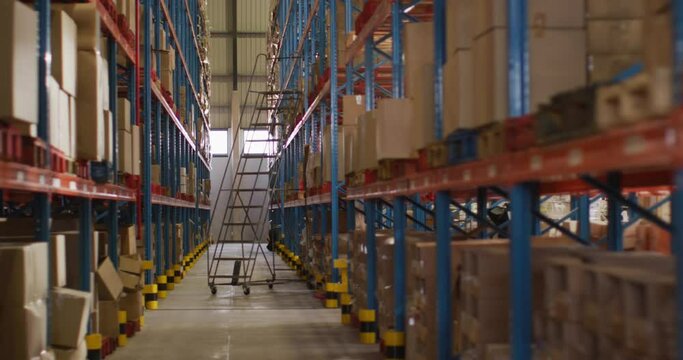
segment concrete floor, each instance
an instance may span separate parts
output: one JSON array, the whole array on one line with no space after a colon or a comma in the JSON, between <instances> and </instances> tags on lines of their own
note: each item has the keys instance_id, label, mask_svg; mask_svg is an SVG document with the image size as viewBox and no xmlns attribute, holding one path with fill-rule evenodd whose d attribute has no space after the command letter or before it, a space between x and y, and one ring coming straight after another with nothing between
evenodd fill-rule
<instances>
[{"instance_id":1,"label":"concrete floor","mask_svg":"<svg viewBox=\"0 0 683 360\"><path fill-rule=\"evenodd\" d=\"M286 281L269 290L267 286L252 286L250 296L244 295L240 287L219 286L217 295L211 295L207 283L207 254L205 254L175 290L170 292L168 298L160 301L159 310L146 312L144 329L130 339L126 347L117 349L109 358L113 360L126 359L268 359L284 360L289 359L363 359L381 359L377 345L360 345L358 338L358 330L351 327L340 325L340 309L324 309L303 282L291 280L296 278L292 271L277 271L277 278ZM268 272L263 257L259 257L253 280L265 279ZM225 252L236 256L240 245L233 246ZM276 255L277 270L287 268Z\"/></svg>"}]
</instances>

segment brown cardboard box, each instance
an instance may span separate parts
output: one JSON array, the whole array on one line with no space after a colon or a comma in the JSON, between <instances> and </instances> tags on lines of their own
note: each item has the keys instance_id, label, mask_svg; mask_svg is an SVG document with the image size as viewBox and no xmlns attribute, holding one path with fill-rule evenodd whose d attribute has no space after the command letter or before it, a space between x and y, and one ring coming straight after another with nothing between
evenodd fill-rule
<instances>
[{"instance_id":1,"label":"brown cardboard box","mask_svg":"<svg viewBox=\"0 0 683 360\"><path fill-rule=\"evenodd\" d=\"M132 175L140 175L140 156L141 156L140 152L141 146L140 127L137 125L133 125L132 128Z\"/></svg>"},{"instance_id":2,"label":"brown cardboard box","mask_svg":"<svg viewBox=\"0 0 683 360\"><path fill-rule=\"evenodd\" d=\"M67 270L67 286L73 288L80 288L81 274L81 251L82 245L80 237L77 231L62 232L65 236ZM93 271L97 268L99 263L98 254L98 246L99 244L97 232L94 232L90 240L92 245L92 251L90 255L91 268Z\"/></svg>"},{"instance_id":3,"label":"brown cardboard box","mask_svg":"<svg viewBox=\"0 0 683 360\"><path fill-rule=\"evenodd\" d=\"M653 0L587 0L587 19L628 19L639 18L644 15L645 8L645 4L650 2Z\"/></svg>"},{"instance_id":4,"label":"brown cardboard box","mask_svg":"<svg viewBox=\"0 0 683 360\"><path fill-rule=\"evenodd\" d=\"M342 97L343 125L358 125L358 117L364 113L365 113L365 95L345 95Z\"/></svg>"},{"instance_id":5,"label":"brown cardboard box","mask_svg":"<svg viewBox=\"0 0 683 360\"><path fill-rule=\"evenodd\" d=\"M173 70L166 69L162 69L160 75L162 87L166 90L172 93L173 93L173 74L174 74Z\"/></svg>"},{"instance_id":6,"label":"brown cardboard box","mask_svg":"<svg viewBox=\"0 0 683 360\"><path fill-rule=\"evenodd\" d=\"M75 145L76 137L71 135L75 135L75 130L71 131L75 128L75 124L72 124L72 118L70 112L70 96L64 91L60 90L59 95L59 108L60 132L57 140L59 143L59 149L62 150L65 156L70 159L74 159L75 153Z\"/></svg>"},{"instance_id":7,"label":"brown cardboard box","mask_svg":"<svg viewBox=\"0 0 683 360\"><path fill-rule=\"evenodd\" d=\"M51 344L54 345L69 348L77 348L85 339L88 317L90 310L92 299L90 293L64 288L54 288L52 291L51 304Z\"/></svg>"},{"instance_id":8,"label":"brown cardboard box","mask_svg":"<svg viewBox=\"0 0 683 360\"><path fill-rule=\"evenodd\" d=\"M37 100L38 86L38 70L35 62L26 60L36 57L37 45L37 14L30 6L17 1L2 1L0 5L0 31L4 34L0 39L0 46L3 50L3 54L0 58L0 85L0 118L17 120L24 123L21 128L25 135L36 136L36 129L38 106Z\"/></svg>"},{"instance_id":9,"label":"brown cardboard box","mask_svg":"<svg viewBox=\"0 0 683 360\"><path fill-rule=\"evenodd\" d=\"M101 29L99 12L95 3L88 3L86 4L52 4L53 10L63 10L75 21L78 30L77 35L77 44L78 50L95 51L99 53L100 49Z\"/></svg>"},{"instance_id":10,"label":"brown cardboard box","mask_svg":"<svg viewBox=\"0 0 683 360\"><path fill-rule=\"evenodd\" d=\"M471 48L473 36L473 27L471 23L472 19L474 3L478 0L448 0L446 4L446 30L448 34L446 38L447 44L447 56L451 56L458 50Z\"/></svg>"},{"instance_id":11,"label":"brown cardboard box","mask_svg":"<svg viewBox=\"0 0 683 360\"><path fill-rule=\"evenodd\" d=\"M59 10L53 10L51 16L51 40L52 62L51 72L60 85L63 90L72 96L76 96L77 44L77 26L73 19L63 11Z\"/></svg>"},{"instance_id":12,"label":"brown cardboard box","mask_svg":"<svg viewBox=\"0 0 683 360\"><path fill-rule=\"evenodd\" d=\"M75 159L77 154L77 120L76 122L77 114L77 109L76 102L75 98L70 96L68 100L69 122L68 137L69 135L69 156L73 159Z\"/></svg>"},{"instance_id":13,"label":"brown cardboard box","mask_svg":"<svg viewBox=\"0 0 683 360\"><path fill-rule=\"evenodd\" d=\"M78 51L78 64L77 85L78 97L76 101L77 109L77 156L79 159L100 161L104 156L105 149L104 136L105 136L103 107L101 102L102 98L99 82L102 63L102 57L97 53L89 51Z\"/></svg>"},{"instance_id":14,"label":"brown cardboard box","mask_svg":"<svg viewBox=\"0 0 683 360\"><path fill-rule=\"evenodd\" d=\"M413 111L413 103L411 99L402 98L404 99L382 99L378 101L378 106L376 111L377 115L376 151L378 160L391 159L405 159L417 157L417 150L414 137L417 119L412 117Z\"/></svg>"},{"instance_id":15,"label":"brown cardboard box","mask_svg":"<svg viewBox=\"0 0 683 360\"><path fill-rule=\"evenodd\" d=\"M615 76L624 70L640 61L640 56L637 54L608 54L604 55L596 54L591 54L589 57L589 81L592 83L597 83L611 80Z\"/></svg>"},{"instance_id":16,"label":"brown cardboard box","mask_svg":"<svg viewBox=\"0 0 683 360\"><path fill-rule=\"evenodd\" d=\"M119 153L118 160L118 171L125 173L132 174L133 172L133 150L132 133L121 130L118 130Z\"/></svg>"},{"instance_id":17,"label":"brown cardboard box","mask_svg":"<svg viewBox=\"0 0 683 360\"><path fill-rule=\"evenodd\" d=\"M119 331L118 313L119 309L118 300L98 300L99 322L99 331L103 336L112 338L116 339L118 337Z\"/></svg>"},{"instance_id":18,"label":"brown cardboard box","mask_svg":"<svg viewBox=\"0 0 683 360\"><path fill-rule=\"evenodd\" d=\"M534 28L574 29L585 27L585 14L586 10L584 1L550 0L531 0L528 4L528 26Z\"/></svg>"},{"instance_id":19,"label":"brown cardboard box","mask_svg":"<svg viewBox=\"0 0 683 360\"><path fill-rule=\"evenodd\" d=\"M51 75L48 79L48 97L50 104L48 115L49 125L48 123L50 134L60 134L61 132L62 121L60 118L60 88L58 83ZM58 136L56 139L52 140L53 146L62 151L62 144L61 140Z\"/></svg>"},{"instance_id":20,"label":"brown cardboard box","mask_svg":"<svg viewBox=\"0 0 683 360\"><path fill-rule=\"evenodd\" d=\"M639 19L633 20L597 20L589 21L587 25L587 32L588 36L587 47L588 52L592 54L641 54L643 50L642 38L643 40L643 20Z\"/></svg>"},{"instance_id":21,"label":"brown cardboard box","mask_svg":"<svg viewBox=\"0 0 683 360\"><path fill-rule=\"evenodd\" d=\"M124 98L117 98L117 116L118 130L123 130L130 133L132 131L131 126L131 105L128 99Z\"/></svg>"},{"instance_id":22,"label":"brown cardboard box","mask_svg":"<svg viewBox=\"0 0 683 360\"><path fill-rule=\"evenodd\" d=\"M507 0L474 0L473 17L472 23L474 40L478 38L485 33L489 33L492 28L503 28L507 26Z\"/></svg>"},{"instance_id":23,"label":"brown cardboard box","mask_svg":"<svg viewBox=\"0 0 683 360\"><path fill-rule=\"evenodd\" d=\"M507 29L497 28L487 32L474 40L473 51L474 95L474 110L475 126L480 126L495 121L501 121L508 117L507 80Z\"/></svg>"},{"instance_id":24,"label":"brown cardboard box","mask_svg":"<svg viewBox=\"0 0 683 360\"><path fill-rule=\"evenodd\" d=\"M55 357L54 360L81 360L86 358L88 353L86 342L82 341L76 349L54 347L53 349Z\"/></svg>"},{"instance_id":25,"label":"brown cardboard box","mask_svg":"<svg viewBox=\"0 0 683 360\"><path fill-rule=\"evenodd\" d=\"M414 137L415 141L415 147L419 149L424 148L435 140L433 127L434 109L434 59L432 55L434 51L433 42L434 26L432 22L406 23L404 30L405 85L406 91L406 97L413 100L414 120L416 124Z\"/></svg>"},{"instance_id":26,"label":"brown cardboard box","mask_svg":"<svg viewBox=\"0 0 683 360\"><path fill-rule=\"evenodd\" d=\"M358 141L358 150L354 155L358 157L355 162L358 166L357 171L369 169L377 167L377 155L375 143L374 143L377 136L377 129L376 110L364 114L359 118Z\"/></svg>"},{"instance_id":27,"label":"brown cardboard box","mask_svg":"<svg viewBox=\"0 0 683 360\"><path fill-rule=\"evenodd\" d=\"M442 132L446 135L460 128L468 129L474 127L473 98L474 81L473 74L472 51L469 49L462 49L451 55L444 66L444 114L443 121L444 127Z\"/></svg>"},{"instance_id":28,"label":"brown cardboard box","mask_svg":"<svg viewBox=\"0 0 683 360\"><path fill-rule=\"evenodd\" d=\"M579 88L585 86L587 80L586 45L586 32L582 29L530 29L529 61L530 71L530 98L531 112L535 112L541 104L549 102L551 97L561 92Z\"/></svg>"},{"instance_id":29,"label":"brown cardboard box","mask_svg":"<svg viewBox=\"0 0 683 360\"><path fill-rule=\"evenodd\" d=\"M673 60L673 44L672 15L670 11L659 14L654 14L646 16L644 22L643 38L644 58L645 67L648 72L652 74L660 69L671 69Z\"/></svg>"},{"instance_id":30,"label":"brown cardboard box","mask_svg":"<svg viewBox=\"0 0 683 360\"><path fill-rule=\"evenodd\" d=\"M152 172L151 181L154 184L161 184L161 165L157 164L152 164L151 167Z\"/></svg>"},{"instance_id":31,"label":"brown cardboard box","mask_svg":"<svg viewBox=\"0 0 683 360\"><path fill-rule=\"evenodd\" d=\"M134 321L139 319L143 314L144 301L143 296L140 290L133 292L128 292L123 294L119 301L119 306L120 310L127 312L127 318Z\"/></svg>"},{"instance_id":32,"label":"brown cardboard box","mask_svg":"<svg viewBox=\"0 0 683 360\"><path fill-rule=\"evenodd\" d=\"M119 276L124 288L127 292L136 291L139 289L140 279L141 281L141 275L132 274L127 272L119 271Z\"/></svg>"},{"instance_id":33,"label":"brown cardboard box","mask_svg":"<svg viewBox=\"0 0 683 360\"><path fill-rule=\"evenodd\" d=\"M123 289L123 284L113 264L109 258L106 258L100 262L96 275L98 282L98 295L100 300L117 300Z\"/></svg>"},{"instance_id":34,"label":"brown cardboard box","mask_svg":"<svg viewBox=\"0 0 683 360\"><path fill-rule=\"evenodd\" d=\"M46 243L0 243L0 274L5 274L4 279L0 284L0 307L21 307L29 303L43 299L47 296L48 282L47 276L48 272L48 247Z\"/></svg>"},{"instance_id":35,"label":"brown cardboard box","mask_svg":"<svg viewBox=\"0 0 683 360\"><path fill-rule=\"evenodd\" d=\"M66 254L65 235L52 235L50 239L50 258L52 286L57 287L61 287L66 286L67 281L66 258Z\"/></svg>"},{"instance_id":36,"label":"brown cardboard box","mask_svg":"<svg viewBox=\"0 0 683 360\"><path fill-rule=\"evenodd\" d=\"M156 50L160 55L160 70L165 71L172 71L176 69L175 52L172 48L168 50Z\"/></svg>"},{"instance_id":37,"label":"brown cardboard box","mask_svg":"<svg viewBox=\"0 0 683 360\"><path fill-rule=\"evenodd\" d=\"M40 299L17 307L11 306L0 305L0 328L5 329L11 329L8 331L4 331L2 336L0 336L0 349L2 349L2 357L8 359L32 359L36 358L46 349L47 329L47 309L44 299Z\"/></svg>"},{"instance_id":38,"label":"brown cardboard box","mask_svg":"<svg viewBox=\"0 0 683 360\"><path fill-rule=\"evenodd\" d=\"M140 259L139 255L123 255L119 257L119 270L122 271L140 276L142 273L142 262Z\"/></svg>"}]
</instances>

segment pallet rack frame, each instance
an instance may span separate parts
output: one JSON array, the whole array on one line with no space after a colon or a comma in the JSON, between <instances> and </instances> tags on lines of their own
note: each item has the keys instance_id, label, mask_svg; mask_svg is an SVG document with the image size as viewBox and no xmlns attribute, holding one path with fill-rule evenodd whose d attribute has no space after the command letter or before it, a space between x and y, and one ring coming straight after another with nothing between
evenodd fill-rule
<instances>
[{"instance_id":1,"label":"pallet rack frame","mask_svg":"<svg viewBox=\"0 0 683 360\"><path fill-rule=\"evenodd\" d=\"M143 180L137 189L124 186L117 174L118 147L115 145L112 165L114 182L110 184L98 184L90 180L51 171L49 149L46 155L46 166L41 168L0 160L0 191L32 194L37 241L49 243L51 208L54 197L61 196L80 202L79 239L81 259L89 259L92 251L91 238L94 222L93 201L104 201L107 211L96 218L105 218L109 233L109 256L118 267L117 240L123 205L130 210L127 218L139 224L165 223L163 234L160 225L156 227L156 238L160 239L155 260L151 257L152 238L151 226L146 226L142 236L145 246L144 259L156 262L156 269L144 274L147 285L153 282L152 271L159 275L164 275L163 264L172 267L177 262L169 257L169 252L160 250L169 248L175 236L175 223L183 221L185 254L173 254L173 256L190 254L202 239L189 239L190 223L198 235L201 225L207 223L210 205L199 201L199 185L210 173L210 158L201 152L195 139L199 139L199 126L203 126L208 137L209 125L207 113L203 108L197 92L202 64L195 26L200 20L199 1L195 0L166 4L166 0L144 0L136 5L136 14L149 13L141 25L138 20L135 25L137 35L142 29L146 44L150 44L150 31L155 30L157 49L163 25L179 53L177 68L185 70L175 76L176 89L183 85L192 96L187 98L186 109L192 109L191 117L201 119L193 135L188 133L158 87L151 82L151 71L143 71L136 64L145 63L144 69L151 69L151 46L145 47L141 62L139 36L132 44L127 40L108 10L104 0L89 0L95 4L101 20L103 33L108 39L107 43L110 85L109 93L114 129L117 128L116 106L118 95L117 86L121 85L129 89L127 97L131 103L131 122L144 125ZM38 138L50 145L48 86L49 73L51 1L39 0L35 4L38 20ZM194 201L177 198L179 179L171 170L189 166L191 161L197 168ZM162 166L162 185L172 188L172 196L151 193L151 161ZM93 270L89 261L81 261L80 289L91 292L90 274ZM117 64L117 49L123 52L129 65L119 70ZM157 20L153 29L151 22L152 9ZM152 142L157 150L156 157L152 161ZM113 141L117 143L117 132L113 131ZM139 103L141 92L145 102ZM145 79L140 87L140 77ZM179 103L177 94L174 103Z\"/></svg>"},{"instance_id":2,"label":"pallet rack frame","mask_svg":"<svg viewBox=\"0 0 683 360\"><path fill-rule=\"evenodd\" d=\"M395 329L402 332L405 320L405 269L399 265L405 257L406 204L413 204L416 216L421 223L429 209L414 201L416 194L436 192L433 214L435 218L437 246L437 338L439 359L449 359L451 355L450 242L451 206L454 200L473 199L478 212L467 212L471 219L482 220L492 195L509 198L515 215L511 219L511 279L512 359L531 359L531 236L539 234L542 221L559 230L559 222L539 216L540 194L572 193L572 214L580 224L576 239L588 239L591 192L598 190L608 197L609 227L607 241L610 251L621 251L624 224L619 221L621 205L628 205L631 211L670 231L677 264L676 273L678 293L683 293L683 255L681 250L683 211L683 160L678 141L683 134L683 112L676 110L668 118L606 133L599 137L580 139L556 146L530 150L466 164L433 170L413 176L347 189L345 198L340 198L341 184L333 180L332 192L280 204L284 214L280 225L295 224L294 229L285 231L284 245L296 252L302 220L296 210L308 206L314 209L313 224L320 224L320 235L326 234L325 212L330 211L333 224L331 233L334 258L338 255L337 248L339 200L346 204L348 230L355 229L356 201L363 201L367 226L368 268L368 307L372 309L374 304L375 259L373 254L375 221L381 199L392 199L395 245ZM289 134L283 154L285 180L296 179L296 165L301 156L301 142L310 143L317 152L318 134L324 129L328 100L331 113L332 139L336 139L338 115L336 105L340 90L352 95L354 81L365 80L365 94L375 94L374 76L365 77L353 68L352 60L365 44L364 73L369 74L376 63L374 56L387 57L377 51L372 34L391 16L391 37L394 45L392 51L392 97L403 97L403 89L400 36L405 10L421 2L373 1L375 8L353 42L347 46L341 65L345 67L345 87L337 88L338 71L335 39L330 46L330 78L306 107L303 117ZM510 116L525 115L529 110L527 0L508 0L508 75ZM433 0L432 4L435 30L435 136L442 139L443 95L443 65L445 61L445 0ZM633 198L621 195L624 191L661 187L671 189L672 222L668 225L651 212L667 200L647 209L639 207ZM284 24L283 63L298 62L289 58L293 44L312 36L307 29L303 33L287 30L299 24L303 17L295 15L292 22L288 1L279 1L280 24ZM681 79L683 70L683 0L672 0L674 32L674 79ZM314 3L310 13L318 27L325 28L325 5L329 2L330 10L335 13L337 0ZM678 343L683 345L683 296L678 295ZM337 179L337 146L332 140L332 178ZM312 49L325 49L324 36L319 40L319 31L313 33ZM351 30L351 0L346 0L345 28ZM681 104L681 82L674 80L675 104ZM330 17L331 34L336 34L336 15ZM374 109L373 96L367 96L366 108ZM292 87L288 79L279 83L282 88ZM312 1L299 2L306 8Z\"/></svg>"}]
</instances>

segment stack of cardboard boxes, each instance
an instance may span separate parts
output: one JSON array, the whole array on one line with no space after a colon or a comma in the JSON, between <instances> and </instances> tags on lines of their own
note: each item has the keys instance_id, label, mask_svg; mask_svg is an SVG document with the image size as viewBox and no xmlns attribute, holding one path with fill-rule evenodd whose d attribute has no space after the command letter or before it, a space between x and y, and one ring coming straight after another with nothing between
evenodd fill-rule
<instances>
[{"instance_id":1,"label":"stack of cardboard boxes","mask_svg":"<svg viewBox=\"0 0 683 360\"><path fill-rule=\"evenodd\" d=\"M119 148L118 165L118 170L123 173L134 175L140 175L140 156L141 148L140 127L131 123L131 104L126 98L117 98L117 120Z\"/></svg>"},{"instance_id":2,"label":"stack of cardboard boxes","mask_svg":"<svg viewBox=\"0 0 683 360\"><path fill-rule=\"evenodd\" d=\"M3 80L0 84L0 119L8 121L20 131L22 135L37 136L38 103L37 95L38 91L38 70L36 62L26 60L35 58L37 49L37 34L38 24L36 12L29 5L16 1L3 1L0 5L0 28L4 34L0 42L5 56L0 57L0 76Z\"/></svg>"},{"instance_id":3,"label":"stack of cardboard boxes","mask_svg":"<svg viewBox=\"0 0 683 360\"><path fill-rule=\"evenodd\" d=\"M56 9L51 13L51 40L52 62L50 82L48 87L50 106L50 113L49 120L51 145L62 152L67 159L76 159L76 116L77 64L77 26L75 22L66 12Z\"/></svg>"},{"instance_id":4,"label":"stack of cardboard boxes","mask_svg":"<svg viewBox=\"0 0 683 360\"><path fill-rule=\"evenodd\" d=\"M616 1L600 0L600 1L587 1L587 29L588 41L587 48L591 66L589 73L590 82L595 83L610 81L617 75L631 66L643 60L643 20L645 1L641 0Z\"/></svg>"}]
</instances>

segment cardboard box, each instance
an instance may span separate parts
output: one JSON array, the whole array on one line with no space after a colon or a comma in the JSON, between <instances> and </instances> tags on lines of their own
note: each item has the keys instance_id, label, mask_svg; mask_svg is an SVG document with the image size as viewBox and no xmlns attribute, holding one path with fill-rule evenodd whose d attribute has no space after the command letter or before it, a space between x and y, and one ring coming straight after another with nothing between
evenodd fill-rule
<instances>
[{"instance_id":1,"label":"cardboard box","mask_svg":"<svg viewBox=\"0 0 683 360\"><path fill-rule=\"evenodd\" d=\"M48 245L45 243L0 243L0 274L5 274L4 279L0 284L0 307L21 307L29 303L43 299L47 296L48 282L47 276L48 272Z\"/></svg>"},{"instance_id":2,"label":"cardboard box","mask_svg":"<svg viewBox=\"0 0 683 360\"><path fill-rule=\"evenodd\" d=\"M105 134L104 143L105 141L105 147L104 160L112 163L114 156L114 151L115 147L113 135L114 129L113 116L110 110L104 110L103 114Z\"/></svg>"},{"instance_id":3,"label":"cardboard box","mask_svg":"<svg viewBox=\"0 0 683 360\"><path fill-rule=\"evenodd\" d=\"M496 28L475 39L473 49L474 96L474 110L475 126L480 126L495 121L501 121L508 117L507 77L508 73L507 62L507 29Z\"/></svg>"},{"instance_id":4,"label":"cardboard box","mask_svg":"<svg viewBox=\"0 0 683 360\"><path fill-rule=\"evenodd\" d=\"M140 276L142 273L142 262L138 255L123 255L119 257L119 270L136 275Z\"/></svg>"},{"instance_id":5,"label":"cardboard box","mask_svg":"<svg viewBox=\"0 0 683 360\"><path fill-rule=\"evenodd\" d=\"M48 125L50 134L53 134L51 144L59 150L62 150L62 139L58 136L62 131L62 121L60 118L60 87L58 82L51 76L48 79L48 99L50 104L49 108L48 117L49 121Z\"/></svg>"},{"instance_id":6,"label":"cardboard box","mask_svg":"<svg viewBox=\"0 0 683 360\"><path fill-rule=\"evenodd\" d=\"M636 54L610 54L604 55L596 54L592 54L588 57L589 65L589 83L598 83L612 80L617 75L640 61L640 55Z\"/></svg>"},{"instance_id":7,"label":"cardboard box","mask_svg":"<svg viewBox=\"0 0 683 360\"><path fill-rule=\"evenodd\" d=\"M124 293L121 297L119 301L119 309L127 312L127 316L128 320L137 320L143 315L144 307L144 299L142 294L140 290L137 291Z\"/></svg>"},{"instance_id":8,"label":"cardboard box","mask_svg":"<svg viewBox=\"0 0 683 360\"><path fill-rule=\"evenodd\" d=\"M643 36L644 62L646 70L651 74L661 69L673 69L673 42L672 15L670 11L662 13L645 16Z\"/></svg>"},{"instance_id":9,"label":"cardboard box","mask_svg":"<svg viewBox=\"0 0 683 360\"><path fill-rule=\"evenodd\" d=\"M586 10L584 1L550 0L530 0L528 4L528 26L534 28L563 29L577 29L585 27L585 16ZM593 0L588 0L589 3Z\"/></svg>"},{"instance_id":10,"label":"cardboard box","mask_svg":"<svg viewBox=\"0 0 683 360\"><path fill-rule=\"evenodd\" d=\"M433 128L434 108L434 59L432 55L434 51L434 24L431 22L407 23L404 28L404 37L405 79L406 97L413 99L414 120L421 126L416 126L415 136L415 148L422 148L435 141Z\"/></svg>"},{"instance_id":11,"label":"cardboard box","mask_svg":"<svg viewBox=\"0 0 683 360\"><path fill-rule=\"evenodd\" d=\"M639 18L644 15L645 5L653 0L587 0L587 13L586 15L588 19L630 19Z\"/></svg>"},{"instance_id":12,"label":"cardboard box","mask_svg":"<svg viewBox=\"0 0 683 360\"><path fill-rule=\"evenodd\" d=\"M342 98L342 116L344 125L358 125L358 117L364 113L365 113L365 95L344 95Z\"/></svg>"},{"instance_id":13,"label":"cardboard box","mask_svg":"<svg viewBox=\"0 0 683 360\"><path fill-rule=\"evenodd\" d=\"M65 235L52 235L50 239L50 260L52 280L52 287L61 287L66 286L67 282L66 257Z\"/></svg>"},{"instance_id":14,"label":"cardboard box","mask_svg":"<svg viewBox=\"0 0 683 360\"><path fill-rule=\"evenodd\" d=\"M162 69L160 73L161 83L162 87L166 90L172 93L173 93L174 88L173 87L173 77L174 71L172 70L166 69Z\"/></svg>"},{"instance_id":15,"label":"cardboard box","mask_svg":"<svg viewBox=\"0 0 683 360\"><path fill-rule=\"evenodd\" d=\"M101 26L101 21L96 3L86 3L82 4L52 4L52 9L65 11L75 22L77 26L77 46L78 50L100 52Z\"/></svg>"},{"instance_id":16,"label":"cardboard box","mask_svg":"<svg viewBox=\"0 0 683 360\"><path fill-rule=\"evenodd\" d=\"M417 149L414 135L416 126L420 119L416 119L411 116L413 113L413 104L412 99L382 99L378 101L378 106L376 111L377 115L376 151L378 160L391 159L402 159L415 158L417 154Z\"/></svg>"},{"instance_id":17,"label":"cardboard box","mask_svg":"<svg viewBox=\"0 0 683 360\"><path fill-rule=\"evenodd\" d=\"M109 64L107 58L102 54L100 54L102 58L102 65L100 68L100 74L99 81L100 91L99 91L101 98L102 96L101 102L103 110L110 110L111 106L109 98L110 96L109 71Z\"/></svg>"},{"instance_id":18,"label":"cardboard box","mask_svg":"<svg viewBox=\"0 0 683 360\"><path fill-rule=\"evenodd\" d=\"M364 114L359 118L358 139L357 143L358 149L355 153L356 159L353 160L358 166L356 171L369 169L377 167L377 155L375 143L377 129L376 118L376 110Z\"/></svg>"},{"instance_id":19,"label":"cardboard box","mask_svg":"<svg viewBox=\"0 0 683 360\"><path fill-rule=\"evenodd\" d=\"M51 304L51 333L50 337L52 345L70 348L77 348L85 339L87 328L88 316L90 312L92 297L90 293L64 288L54 288L52 291Z\"/></svg>"},{"instance_id":20,"label":"cardboard box","mask_svg":"<svg viewBox=\"0 0 683 360\"><path fill-rule=\"evenodd\" d=\"M0 349L2 349L2 357L8 359L34 359L39 357L41 353L47 348L46 344L47 334L47 309L44 299L40 299L17 307L11 306L0 305L0 328L9 330L3 332L3 336L0 336Z\"/></svg>"},{"instance_id":21,"label":"cardboard box","mask_svg":"<svg viewBox=\"0 0 683 360\"><path fill-rule=\"evenodd\" d=\"M643 50L643 46L642 42L643 36L643 20L639 19L633 20L593 20L588 22L587 27L587 32L588 38L587 45L587 49L590 54L641 54Z\"/></svg>"},{"instance_id":22,"label":"cardboard box","mask_svg":"<svg viewBox=\"0 0 683 360\"><path fill-rule=\"evenodd\" d=\"M505 28L507 25L507 0L474 0L473 17L472 24L473 28L472 33L475 40L477 39L485 33L489 33L494 28Z\"/></svg>"},{"instance_id":23,"label":"cardboard box","mask_svg":"<svg viewBox=\"0 0 683 360\"><path fill-rule=\"evenodd\" d=\"M140 129L139 125L133 125L132 128L132 175L141 175L140 168L141 164L140 163L141 144Z\"/></svg>"},{"instance_id":24,"label":"cardboard box","mask_svg":"<svg viewBox=\"0 0 683 360\"><path fill-rule=\"evenodd\" d=\"M77 109L76 102L75 98L70 96L68 100L69 102L69 128L68 132L69 140L69 153L71 158L75 159L77 155Z\"/></svg>"},{"instance_id":25,"label":"cardboard box","mask_svg":"<svg viewBox=\"0 0 683 360\"><path fill-rule=\"evenodd\" d=\"M474 36L472 22L474 3L478 0L448 0L446 3L446 26L447 56L452 56L458 49L469 49L472 45L472 40Z\"/></svg>"},{"instance_id":26,"label":"cardboard box","mask_svg":"<svg viewBox=\"0 0 683 360\"><path fill-rule=\"evenodd\" d=\"M58 139L54 139L59 142L59 149L62 150L65 156L70 159L74 159L75 153L75 136L72 136L72 130L74 126L70 112L70 97L67 92L60 90L59 93L59 111L60 131L57 135ZM52 136L51 141L55 138Z\"/></svg>"},{"instance_id":27,"label":"cardboard box","mask_svg":"<svg viewBox=\"0 0 683 360\"><path fill-rule=\"evenodd\" d=\"M86 358L88 352L86 342L82 341L77 348L73 349L67 348L53 347L54 354L55 356L54 360L82 360Z\"/></svg>"},{"instance_id":28,"label":"cardboard box","mask_svg":"<svg viewBox=\"0 0 683 360\"><path fill-rule=\"evenodd\" d=\"M79 233L76 231L63 231L65 238L67 269L67 286L73 288L80 288L82 272L81 270L82 244ZM99 241L97 232L94 232L90 239L91 243L90 266L93 272L97 269L99 263L98 254L98 249Z\"/></svg>"},{"instance_id":29,"label":"cardboard box","mask_svg":"<svg viewBox=\"0 0 683 360\"><path fill-rule=\"evenodd\" d=\"M17 120L24 123L24 135L36 136L36 130L38 107L37 99L38 87L37 63L26 59L36 58L37 46L37 14L30 6L17 1L3 1L0 5L0 32L4 33L0 40L0 46L3 50L3 54L0 58L0 76L3 80L0 84L0 118Z\"/></svg>"},{"instance_id":30,"label":"cardboard box","mask_svg":"<svg viewBox=\"0 0 683 360\"><path fill-rule=\"evenodd\" d=\"M99 319L98 324L100 333L104 336L116 339L119 333L119 327L118 316L119 306L117 300L105 300L107 301L100 300L98 303L98 311Z\"/></svg>"},{"instance_id":31,"label":"cardboard box","mask_svg":"<svg viewBox=\"0 0 683 360\"><path fill-rule=\"evenodd\" d=\"M117 300L123 289L123 284L113 264L109 258L106 258L101 261L96 273L98 287L98 294L99 300Z\"/></svg>"},{"instance_id":32,"label":"cardboard box","mask_svg":"<svg viewBox=\"0 0 683 360\"><path fill-rule=\"evenodd\" d=\"M121 271L119 271L119 276L125 290L129 292L138 290L141 278L140 275L133 274Z\"/></svg>"},{"instance_id":33,"label":"cardboard box","mask_svg":"<svg viewBox=\"0 0 683 360\"><path fill-rule=\"evenodd\" d=\"M473 98L474 82L472 56L472 51L469 49L463 49L456 52L449 57L443 69L444 75L444 100L443 133L446 135L458 129L468 129L474 127Z\"/></svg>"},{"instance_id":34,"label":"cardboard box","mask_svg":"<svg viewBox=\"0 0 683 360\"><path fill-rule=\"evenodd\" d=\"M131 126L131 105L129 100L125 98L117 98L117 116L118 130L122 130L130 133L132 131Z\"/></svg>"},{"instance_id":35,"label":"cardboard box","mask_svg":"<svg viewBox=\"0 0 683 360\"><path fill-rule=\"evenodd\" d=\"M121 243L121 255L132 255L136 254L136 234L135 225L127 227L121 229L120 239Z\"/></svg>"},{"instance_id":36,"label":"cardboard box","mask_svg":"<svg viewBox=\"0 0 683 360\"><path fill-rule=\"evenodd\" d=\"M118 171L121 172L131 174L133 173L133 158L132 151L133 153L132 133L121 130L118 130L119 151L118 162Z\"/></svg>"},{"instance_id":37,"label":"cardboard box","mask_svg":"<svg viewBox=\"0 0 683 360\"><path fill-rule=\"evenodd\" d=\"M172 48L168 50L157 50L156 52L160 54L160 71L169 71L171 72L176 69L175 51Z\"/></svg>"},{"instance_id":38,"label":"cardboard box","mask_svg":"<svg viewBox=\"0 0 683 360\"><path fill-rule=\"evenodd\" d=\"M97 53L89 51L78 51L78 59L77 90L79 95L76 100L77 112L77 158L84 160L102 161L105 151L105 141L104 116L102 102L101 88L99 83L102 64L102 57Z\"/></svg>"},{"instance_id":39,"label":"cardboard box","mask_svg":"<svg viewBox=\"0 0 683 360\"><path fill-rule=\"evenodd\" d=\"M51 73L59 83L62 89L71 96L76 96L77 45L77 26L73 19L66 13L60 10L53 10L51 14L51 42L52 60Z\"/></svg>"},{"instance_id":40,"label":"cardboard box","mask_svg":"<svg viewBox=\"0 0 683 360\"><path fill-rule=\"evenodd\" d=\"M551 97L561 92L579 88L585 86L587 81L586 34L583 29L530 29L529 59L530 75L530 98L531 112L538 111L539 105L550 102Z\"/></svg>"}]
</instances>

